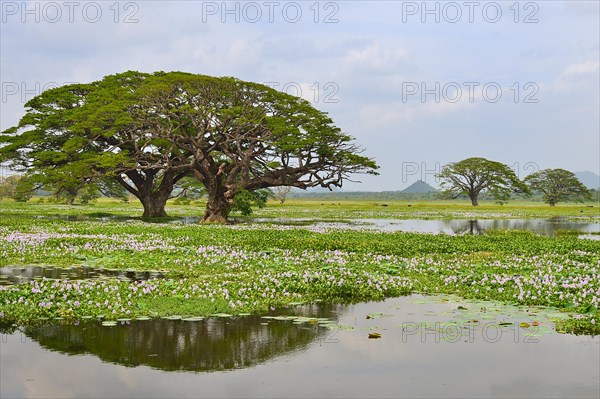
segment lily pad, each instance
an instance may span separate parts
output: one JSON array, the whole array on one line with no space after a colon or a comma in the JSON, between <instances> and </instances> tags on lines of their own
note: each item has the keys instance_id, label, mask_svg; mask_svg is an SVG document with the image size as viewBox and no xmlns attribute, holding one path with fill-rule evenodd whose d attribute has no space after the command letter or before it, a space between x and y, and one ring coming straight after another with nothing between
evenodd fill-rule
<instances>
[{"instance_id":1,"label":"lily pad","mask_svg":"<svg viewBox=\"0 0 600 399\"><path fill-rule=\"evenodd\" d=\"M214 314L210 315L213 317L224 318L231 318L232 316L231 314L221 313L216 313L218 314Z\"/></svg>"},{"instance_id":2,"label":"lily pad","mask_svg":"<svg viewBox=\"0 0 600 399\"><path fill-rule=\"evenodd\" d=\"M355 327L346 325L337 325L337 326L340 330L347 331L355 330Z\"/></svg>"},{"instance_id":3,"label":"lily pad","mask_svg":"<svg viewBox=\"0 0 600 399\"><path fill-rule=\"evenodd\" d=\"M204 318L202 317L196 316L198 317L190 317L184 318L181 320L188 322L195 322L204 320Z\"/></svg>"},{"instance_id":4,"label":"lily pad","mask_svg":"<svg viewBox=\"0 0 600 399\"><path fill-rule=\"evenodd\" d=\"M335 324L327 323L325 324L319 324L319 327L331 330L337 329L337 325Z\"/></svg>"},{"instance_id":5,"label":"lily pad","mask_svg":"<svg viewBox=\"0 0 600 399\"><path fill-rule=\"evenodd\" d=\"M182 318L182 316L178 315L171 315L173 316L169 316L163 317L163 319L170 320L181 320Z\"/></svg>"}]
</instances>

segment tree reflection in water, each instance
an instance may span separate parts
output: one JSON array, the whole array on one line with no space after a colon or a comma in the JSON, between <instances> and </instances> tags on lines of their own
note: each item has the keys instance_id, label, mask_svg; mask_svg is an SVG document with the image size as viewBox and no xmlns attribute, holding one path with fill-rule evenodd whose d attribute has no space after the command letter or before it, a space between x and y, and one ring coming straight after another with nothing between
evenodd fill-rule
<instances>
[{"instance_id":1,"label":"tree reflection in water","mask_svg":"<svg viewBox=\"0 0 600 399\"><path fill-rule=\"evenodd\" d=\"M554 236L560 231L598 231L598 223L586 223L557 218L551 219L493 219L471 220L452 220L438 221L441 223L440 230L450 231L454 234L459 235L465 234L474 235L484 234L488 231L509 230L516 230L529 231L538 234L549 236Z\"/></svg>"},{"instance_id":2,"label":"tree reflection in water","mask_svg":"<svg viewBox=\"0 0 600 399\"><path fill-rule=\"evenodd\" d=\"M244 368L265 362L276 357L304 350L315 340L325 338L331 331L315 323L294 324L290 321L268 320L253 316L234 318L213 318L192 322L187 321L158 319L143 321L133 321L113 327L102 326L96 321L84 323L78 325L54 324L37 327L26 327L24 331L26 335L47 349L73 355L80 354L91 354L105 361L131 367L145 365L158 369L172 371L214 371ZM310 312L311 316L318 317L331 316L332 306L321 306L317 314ZM307 312L294 312L295 316Z\"/></svg>"}]
</instances>

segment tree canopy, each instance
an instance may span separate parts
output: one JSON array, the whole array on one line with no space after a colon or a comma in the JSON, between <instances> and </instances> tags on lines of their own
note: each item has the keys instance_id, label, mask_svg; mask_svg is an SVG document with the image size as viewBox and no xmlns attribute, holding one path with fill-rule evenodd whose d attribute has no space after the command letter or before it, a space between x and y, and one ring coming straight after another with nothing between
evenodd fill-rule
<instances>
[{"instance_id":1,"label":"tree canopy","mask_svg":"<svg viewBox=\"0 0 600 399\"><path fill-rule=\"evenodd\" d=\"M542 193L544 201L551 206L555 206L559 202L567 200L572 200L581 201L585 199L592 200L592 194L577 178L574 173L563 169L545 169L531 174L525 178L525 182L529 186L531 190Z\"/></svg>"},{"instance_id":2,"label":"tree canopy","mask_svg":"<svg viewBox=\"0 0 600 399\"><path fill-rule=\"evenodd\" d=\"M183 178L193 176L206 187L208 198L204 221L225 221L237 195L276 186L287 186L300 188L341 186L354 173L376 173L377 166L373 160L361 155L362 149L353 144L353 139L336 127L327 114L316 109L303 99L279 92L269 87L228 77L214 77L178 72L148 74L130 71L108 76L98 82L69 85L46 91L26 104L27 112L18 125L3 132L0 142L7 143L0 150L0 161L10 160L16 168L31 174L50 176L70 175L69 181L90 182L109 177L114 179L144 204L144 216L165 216L164 207L176 184Z\"/></svg>"},{"instance_id":3,"label":"tree canopy","mask_svg":"<svg viewBox=\"0 0 600 399\"><path fill-rule=\"evenodd\" d=\"M520 193L529 194L529 189L516 175L508 166L502 163L478 157L471 157L458 162L445 165L437 176L441 179L441 186L445 189L444 194L455 198L461 195L467 195L471 200L473 206L478 206L478 198L481 192L487 192L497 200L503 202L507 201L510 197L512 193Z\"/></svg>"}]
</instances>

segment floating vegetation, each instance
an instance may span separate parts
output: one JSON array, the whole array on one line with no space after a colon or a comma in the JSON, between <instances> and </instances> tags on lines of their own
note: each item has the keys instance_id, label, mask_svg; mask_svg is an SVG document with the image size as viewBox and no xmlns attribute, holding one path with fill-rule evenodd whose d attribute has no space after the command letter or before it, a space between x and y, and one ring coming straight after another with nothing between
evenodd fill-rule
<instances>
[{"instance_id":1,"label":"floating vegetation","mask_svg":"<svg viewBox=\"0 0 600 399\"><path fill-rule=\"evenodd\" d=\"M80 320L88 316L107 320L167 317L171 316L233 318L237 316L268 314L273 309L287 308L289 313L295 313L293 307L327 303L351 303L379 300L416 293L433 294L454 294L480 303L458 303L454 309L465 314L465 322L471 320L504 322L494 316L489 301L530 306L551 306L564 312L558 330L600 334L600 241L580 240L576 234L560 234L554 237L544 237L525 232L497 232L486 235L457 236L348 230L311 230L301 226L256 225L204 226L167 223L148 224L138 220L86 220L34 219L25 213L9 215L4 208L0 222L0 267L20 275L15 282L0 287L0 326L26 324L39 317ZM100 270L106 274L77 280L72 274L84 270ZM51 277L33 273L36 268L53 273ZM537 315L543 315L546 309L536 308ZM298 319L278 320L296 323ZM318 320L299 321L318 324Z\"/></svg>"},{"instance_id":2,"label":"floating vegetation","mask_svg":"<svg viewBox=\"0 0 600 399\"><path fill-rule=\"evenodd\" d=\"M162 318L166 320L171 320L175 321L178 320L182 320L182 316L178 315L173 315L169 316L166 316Z\"/></svg>"}]
</instances>

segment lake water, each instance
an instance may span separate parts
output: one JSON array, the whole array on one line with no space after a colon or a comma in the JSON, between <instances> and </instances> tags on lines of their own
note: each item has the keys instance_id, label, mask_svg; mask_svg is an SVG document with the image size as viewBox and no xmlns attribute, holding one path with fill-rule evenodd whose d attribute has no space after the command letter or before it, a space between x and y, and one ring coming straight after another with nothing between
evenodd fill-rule
<instances>
[{"instance_id":1,"label":"lake water","mask_svg":"<svg viewBox=\"0 0 600 399\"><path fill-rule=\"evenodd\" d=\"M397 231L437 234L441 233L454 235L469 234L483 234L488 231L507 230L518 230L529 231L542 235L554 235L560 231L575 231L583 233L600 233L600 222L582 222L564 218L542 219L483 219L477 220L459 219L437 220L409 219L361 219L342 221L326 221L295 219L265 219L254 219L255 222L263 223L290 224L301 224L324 228L341 228L375 230L392 232Z\"/></svg>"},{"instance_id":2,"label":"lake water","mask_svg":"<svg viewBox=\"0 0 600 399\"><path fill-rule=\"evenodd\" d=\"M115 327L102 327L99 322L26 328L3 336L0 342L0 397L11 397L361 397L600 397L600 337L556 334L550 320L561 315L547 308L510 307L493 302L467 301L452 297L414 295L384 301L345 306L335 305L311 305L280 310L267 317L210 318L194 322L175 320L132 321ZM281 315L301 316L305 319L285 320Z\"/></svg>"},{"instance_id":3,"label":"lake water","mask_svg":"<svg viewBox=\"0 0 600 399\"><path fill-rule=\"evenodd\" d=\"M435 219L429 220L419 219L347 219L340 221L298 218L254 218L247 221L239 221L237 225L256 224L271 224L289 226L308 226L318 228L353 229L394 232L398 231L422 233L459 235L464 234L484 234L489 231L504 230L517 230L530 231L537 234L553 236L560 231L573 231L585 233L583 238L600 239L597 235L600 231L600 222L579 221L568 218L557 217L548 219L480 219L476 220L462 219ZM119 216L108 216L96 217L71 215L67 216L55 215L57 216L42 216L38 218L53 218L74 221L96 220L103 221L120 221L124 222L143 219ZM168 223L199 224L202 218L196 216L170 217ZM164 220L146 220L150 223L164 223Z\"/></svg>"}]
</instances>

